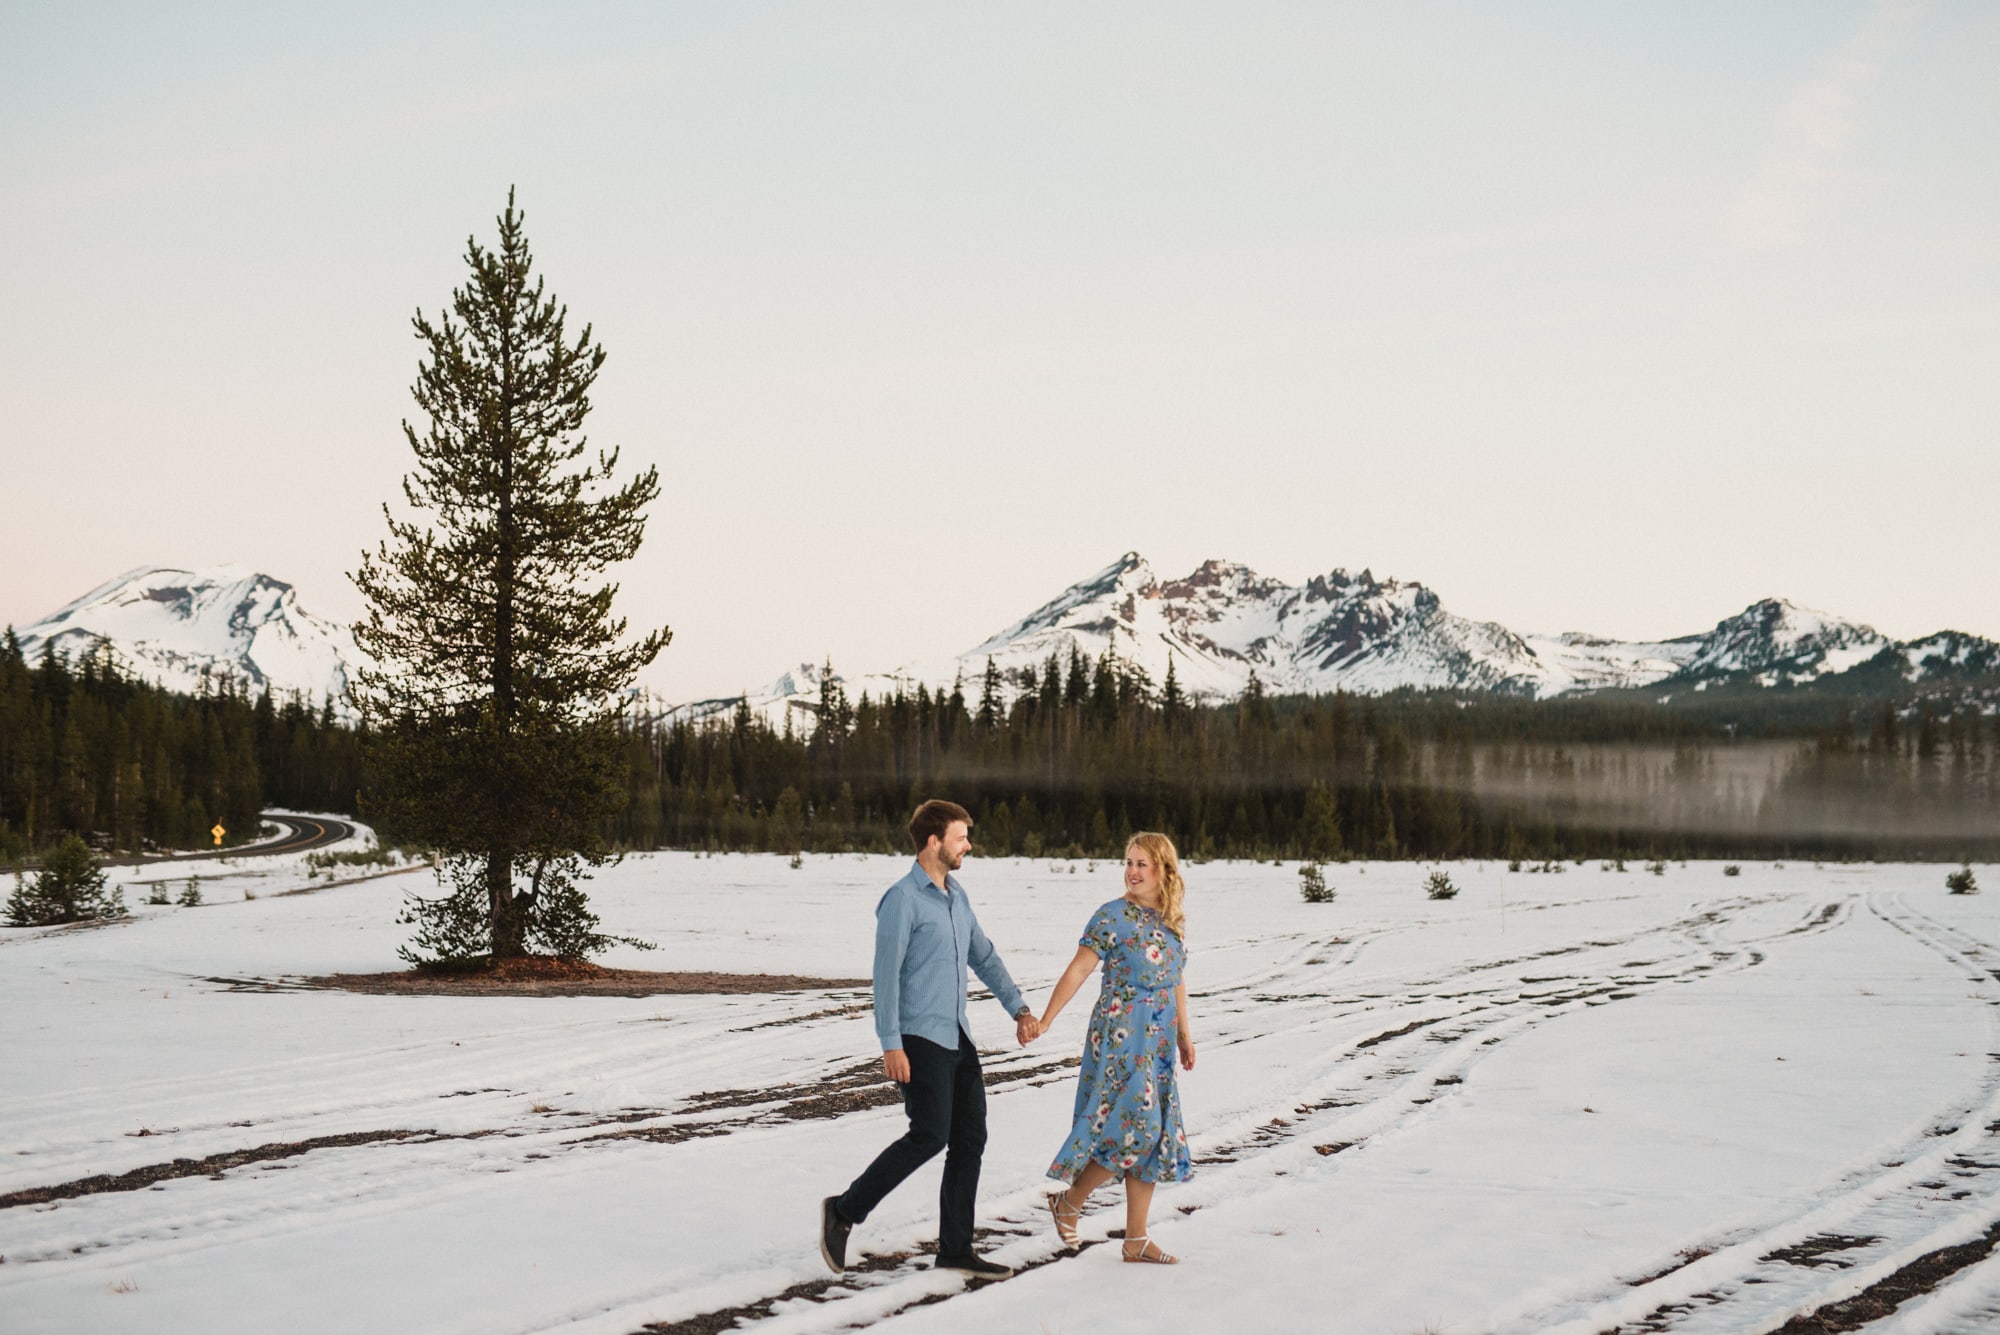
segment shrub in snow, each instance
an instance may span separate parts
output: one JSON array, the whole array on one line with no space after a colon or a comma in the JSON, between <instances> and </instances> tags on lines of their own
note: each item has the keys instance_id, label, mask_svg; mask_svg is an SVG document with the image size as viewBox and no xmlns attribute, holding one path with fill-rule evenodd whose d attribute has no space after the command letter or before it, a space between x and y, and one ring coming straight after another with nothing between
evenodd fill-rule
<instances>
[{"instance_id":1,"label":"shrub in snow","mask_svg":"<svg viewBox=\"0 0 2000 1335\"><path fill-rule=\"evenodd\" d=\"M1972 869L1967 863L1958 871L1948 874L1945 881L1949 893L1961 895L1977 894L1978 890Z\"/></svg>"},{"instance_id":2,"label":"shrub in snow","mask_svg":"<svg viewBox=\"0 0 2000 1335\"><path fill-rule=\"evenodd\" d=\"M522 916L519 939L531 950L576 962L621 943L644 951L655 948L651 942L600 933L598 916L589 908L587 897L577 884L584 866L581 857L559 857L535 861L520 859L516 868L529 874L530 888L524 893L517 890L507 910ZM439 874L454 876L458 883L451 893L435 900L408 893L398 923L418 928L411 941L397 948L399 957L416 966L463 965L487 956L493 938L490 903L484 864L472 859L459 859Z\"/></svg>"},{"instance_id":3,"label":"shrub in snow","mask_svg":"<svg viewBox=\"0 0 2000 1335\"><path fill-rule=\"evenodd\" d=\"M1522 863L1518 858L1508 861L1507 870L1513 873L1519 873L1522 869Z\"/></svg>"},{"instance_id":4,"label":"shrub in snow","mask_svg":"<svg viewBox=\"0 0 2000 1335\"><path fill-rule=\"evenodd\" d=\"M1308 903L1329 903L1335 899L1335 891L1325 883L1322 865L1317 862L1306 862L1300 867L1299 874L1301 898Z\"/></svg>"},{"instance_id":5,"label":"shrub in snow","mask_svg":"<svg viewBox=\"0 0 2000 1335\"><path fill-rule=\"evenodd\" d=\"M359 850L315 852L307 854L305 861L310 870L309 877L323 870L331 877L335 868L341 866L364 867L385 867L393 865L396 859L394 851L386 847L378 846Z\"/></svg>"},{"instance_id":6,"label":"shrub in snow","mask_svg":"<svg viewBox=\"0 0 2000 1335\"><path fill-rule=\"evenodd\" d=\"M417 927L413 940L398 947L398 956L417 966L464 963L485 953L489 945L487 896L483 884L466 885L441 898L430 899L408 892L397 923Z\"/></svg>"},{"instance_id":7,"label":"shrub in snow","mask_svg":"<svg viewBox=\"0 0 2000 1335\"><path fill-rule=\"evenodd\" d=\"M75 834L69 834L43 858L42 866L31 884L17 877L17 886L7 904L8 923L18 926L45 925L117 917L126 913L121 889L107 888L107 879L87 844Z\"/></svg>"},{"instance_id":8,"label":"shrub in snow","mask_svg":"<svg viewBox=\"0 0 2000 1335\"><path fill-rule=\"evenodd\" d=\"M1663 876L1666 869L1665 861L1657 859L1646 863L1646 870L1650 873L1657 876Z\"/></svg>"},{"instance_id":9,"label":"shrub in snow","mask_svg":"<svg viewBox=\"0 0 2000 1335\"><path fill-rule=\"evenodd\" d=\"M802 869L803 864L802 852L798 851L794 851L789 860L789 867L794 870Z\"/></svg>"},{"instance_id":10,"label":"shrub in snow","mask_svg":"<svg viewBox=\"0 0 2000 1335\"><path fill-rule=\"evenodd\" d=\"M177 900L178 905L182 907L196 907L201 905L202 901L199 876L191 876Z\"/></svg>"},{"instance_id":11,"label":"shrub in snow","mask_svg":"<svg viewBox=\"0 0 2000 1335\"><path fill-rule=\"evenodd\" d=\"M1429 875L1424 886L1428 898L1435 900L1448 900L1456 896L1459 890L1444 871L1435 871Z\"/></svg>"},{"instance_id":12,"label":"shrub in snow","mask_svg":"<svg viewBox=\"0 0 2000 1335\"><path fill-rule=\"evenodd\" d=\"M170 903L165 880L153 882L146 902L150 905L164 906Z\"/></svg>"},{"instance_id":13,"label":"shrub in snow","mask_svg":"<svg viewBox=\"0 0 2000 1335\"><path fill-rule=\"evenodd\" d=\"M1723 869L1723 874L1728 877L1735 877L1741 875L1741 867L1737 864L1727 864Z\"/></svg>"}]
</instances>

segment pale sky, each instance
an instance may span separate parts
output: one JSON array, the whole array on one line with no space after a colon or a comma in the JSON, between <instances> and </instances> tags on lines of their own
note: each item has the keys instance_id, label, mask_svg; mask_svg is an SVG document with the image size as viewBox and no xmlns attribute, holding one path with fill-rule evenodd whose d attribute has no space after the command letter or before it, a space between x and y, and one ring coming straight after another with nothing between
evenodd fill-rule
<instances>
[{"instance_id":1,"label":"pale sky","mask_svg":"<svg viewBox=\"0 0 2000 1335\"><path fill-rule=\"evenodd\" d=\"M23 625L133 565L243 563L294 583L310 611L348 619L360 609L348 572L410 462L399 429L419 352L407 321L448 301L469 232L488 240L511 183L549 286L608 348L591 435L661 469L664 491L621 603L637 623L670 623L677 637L647 681L671 699L755 688L802 659L862 672L965 649L1131 548L1169 578L1217 555L1294 582L1338 566L1426 582L1451 610L1525 631L1580 629L1639 639L1693 632L1772 594L1911 636L1947 627L2000 636L2000 4L1727 3L332 5L0 4L0 620Z\"/></svg>"}]
</instances>

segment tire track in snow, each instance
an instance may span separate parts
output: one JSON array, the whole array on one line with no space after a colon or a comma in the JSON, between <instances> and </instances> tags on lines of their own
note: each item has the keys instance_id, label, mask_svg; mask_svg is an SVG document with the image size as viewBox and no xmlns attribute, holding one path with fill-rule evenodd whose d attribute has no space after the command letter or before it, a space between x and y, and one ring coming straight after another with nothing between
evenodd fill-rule
<instances>
[{"instance_id":1,"label":"tire track in snow","mask_svg":"<svg viewBox=\"0 0 2000 1335\"><path fill-rule=\"evenodd\" d=\"M1176 1207L1185 1214L1271 1186L1276 1175L1361 1146L1371 1139L1435 1114L1430 1106L1452 1094L1493 1047L1566 1014L1675 984L1755 967L1766 957L1755 945L1773 937L1830 930L1840 919L1838 900L1779 932L1734 943L1717 940L1716 929L1769 899L1735 898L1614 939L1557 947L1499 961L1479 961L1445 971L1430 982L1433 989L1512 967L1522 976L1509 983L1450 992L1441 1011L1431 993L1421 1002L1326 1012L1332 997L1298 994L1271 1000L1258 1015L1319 1010L1321 1015L1278 1026L1243 1027L1231 1037L1240 1043L1311 1030L1333 1019L1373 1021L1353 1029L1279 1109L1272 1106L1196 1137L1204 1174L1175 1192ZM923 1266L921 1251L868 1256L865 1266L840 1277L810 1281L744 1304L645 1325L634 1335L698 1335L726 1328L784 1333L854 1328L985 1285L941 1275ZM1008 1193L985 1211L992 1238L1019 1237L995 1253L1022 1272L1067 1259L1050 1232L1039 1186ZM1667 959L1540 979L1528 971L1556 958L1623 952L1642 940L1683 938ZM1083 1224L1086 1247L1120 1235L1102 1226L1099 1216L1122 1217L1122 1203L1108 1202L1087 1210ZM1396 1012L1415 1008L1425 1013L1384 1029ZM1244 991L1253 984L1241 981L1215 995ZM1275 972L1256 981L1278 982Z\"/></svg>"},{"instance_id":2,"label":"tire track in snow","mask_svg":"<svg viewBox=\"0 0 2000 1335\"><path fill-rule=\"evenodd\" d=\"M1935 1109L1924 1132L1875 1168L1844 1179L1833 1193L1787 1219L1691 1248L1613 1296L1504 1324L1500 1329L1563 1335L1717 1335L1857 1328L1849 1324L1805 1325L1810 1315L1873 1291L1879 1301L1899 1290L1895 1278L1938 1250L1962 1245L2000 1223L2000 1050L1992 1051L1976 1092ZM1989 946L1910 907L1896 893L1868 895L1865 908L1875 918L1923 945L1964 978L1984 1005L2000 1009L2000 972L1991 967ZM1854 921L1852 903L1821 914L1821 929ZM2000 1039L2000 1014L1989 1010L1989 1030ZM1984 1255L1967 1252L1959 1264L1976 1263Z\"/></svg>"},{"instance_id":3,"label":"tire track in snow","mask_svg":"<svg viewBox=\"0 0 2000 1335\"><path fill-rule=\"evenodd\" d=\"M1359 996L1331 996L1327 990L1370 944L1401 928L1355 931L1337 945L1322 934L1293 934L1286 969L1230 980L1239 1008L1214 1010L1216 1040L1255 1042L1300 1035L1334 1037L1317 1063L1290 1068L1285 1100L1216 1122L1199 1139L1244 1166L1216 1163L1203 1178L1229 1173L1255 1180L1286 1155L1311 1164L1329 1146L1355 1143L1425 1113L1426 1105L1448 1096L1486 1047L1560 1014L1730 968L1753 967L1762 956L1715 933L1764 900L1738 899L1615 936L1436 970L1419 966L1373 980ZM538 1026L529 1054L519 1054L519 1030L493 1036L489 1052L469 1054L464 1069L487 1088L447 1105L438 1103L435 1040L347 1054L341 1071L321 1073L314 1090L347 1095L342 1107L423 1108L427 1127L444 1106L495 1139L331 1156L284 1198L245 1202L229 1183L188 1182L171 1199L179 1210L166 1237L151 1217L128 1221L107 1239L87 1218L76 1221L80 1239L93 1247L208 1246L272 1223L304 1227L309 1217L388 1197L402 1205L465 1191L465 1170L533 1171L572 1156L583 1117L544 1112L523 1118L526 1090L554 1085L543 1052L578 1053L565 1072L599 1071L647 1050L687 1088L693 1068L728 1069L740 1083L747 1065L792 1077L736 1092L772 1095L743 1105L742 1122L717 1134L746 1132L760 1149L811 1131L774 1114L773 1107L840 1069L822 1058L801 1072L800 1054L823 1050L799 1031L819 1027L811 1012L844 994L788 999L798 1026L743 1022L776 1008L728 1006L679 1019L667 1030L640 1019L607 1025L603 1018ZM953 1282L901 1262L880 1274L891 1286L834 1298L852 1318L872 1320ZM1053 1262L1037 1192L1030 1187L1000 1199L1001 1225L1033 1234L1007 1246L1031 1264ZM387 1050L431 1083L402 1097L354 1103L350 1081ZM716 1114L685 1111L696 1096L679 1095L676 1111L639 1109L602 1118L596 1124L661 1129ZM534 1075L524 1089L493 1091L495 1056ZM1037 1054L1009 1054L992 1069L1022 1088ZM1257 993L1253 984L1294 988L1288 996ZM645 1297L655 1311L672 1287ZM1652 959L1626 958L1636 945ZM606 1032L620 1037L607 1051Z\"/></svg>"},{"instance_id":4,"label":"tire track in snow","mask_svg":"<svg viewBox=\"0 0 2000 1335\"><path fill-rule=\"evenodd\" d=\"M264 1062L235 1069L68 1090L46 1098L0 1103L9 1148L34 1145L34 1170L41 1179L142 1168L163 1149L189 1158L239 1149L248 1130L263 1139L295 1140L389 1126L432 1125L444 1100L468 1100L448 1107L448 1130L476 1129L476 1119L517 1121L530 1103L559 1107L615 1071L619 1086L640 1089L668 1074L673 1084L744 1075L744 1055L758 1051L756 1041L733 1037L751 1007L743 1002L698 998L679 1008L685 1014L608 1020L601 1010L575 1018L496 1028L454 1041L449 1034ZM77 1115L95 1104L117 1109L143 1108L151 1143L127 1145L132 1129L108 1139L101 1121ZM792 995L801 1007L838 1002L852 994L845 991ZM26 1168L12 1156L0 1162L16 1180ZM774 1054L774 1078L791 1053Z\"/></svg>"}]
</instances>

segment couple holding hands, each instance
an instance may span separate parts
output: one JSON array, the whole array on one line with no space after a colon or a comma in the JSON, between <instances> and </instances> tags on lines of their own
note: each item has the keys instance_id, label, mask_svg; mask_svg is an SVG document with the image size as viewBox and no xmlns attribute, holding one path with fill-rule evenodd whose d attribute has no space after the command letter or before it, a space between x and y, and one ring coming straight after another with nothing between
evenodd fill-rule
<instances>
[{"instance_id":1,"label":"couple holding hands","mask_svg":"<svg viewBox=\"0 0 2000 1335\"><path fill-rule=\"evenodd\" d=\"M1067 1186L1047 1199L1062 1244L1076 1246L1083 1203L1094 1189L1116 1178L1125 1183L1127 1220L1122 1256L1127 1262L1177 1263L1146 1235L1154 1185L1192 1176L1173 1067L1194 1068L1195 1057L1184 990L1183 886L1176 849L1163 834L1135 833L1125 847L1124 894L1095 910L1042 1015L1037 1019L977 921L956 872L970 847L970 815L957 804L933 799L920 806L909 823L917 862L878 902L873 989L876 1028L888 1077L900 1086L909 1127L842 1192L821 1202L821 1254L833 1271L845 1270L848 1236L895 1187L941 1150L945 1153L937 1266L1000 1279L1013 1270L973 1252L975 1198L986 1136L985 1089L978 1053L968 1030L966 973L969 966L1015 1019L1017 1039L1024 1046L1041 1036L1101 962L1106 974L1089 1026L1069 1133L1047 1173Z\"/></svg>"}]
</instances>

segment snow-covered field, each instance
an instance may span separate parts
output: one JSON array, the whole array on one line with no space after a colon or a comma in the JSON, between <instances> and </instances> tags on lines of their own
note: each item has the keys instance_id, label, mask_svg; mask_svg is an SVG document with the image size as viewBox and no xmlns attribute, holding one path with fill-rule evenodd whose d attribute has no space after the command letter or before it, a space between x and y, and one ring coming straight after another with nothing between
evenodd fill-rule
<instances>
[{"instance_id":1,"label":"snow-covered field","mask_svg":"<svg viewBox=\"0 0 2000 1335\"><path fill-rule=\"evenodd\" d=\"M281 896L307 881L295 857L209 869L201 909L137 907L134 921L97 928L0 932L0 1194L320 1137L409 1132L0 1212L0 1326L9 1332L629 1332L741 1307L755 1330L1046 1331L1598 1332L1616 1327L1750 1333L1859 1290L1924 1252L1980 1235L2000 1214L2000 895L1947 897L1940 866L1671 866L1663 877L1585 866L1557 876L1453 864L1457 901L1427 901L1414 863L1329 867L1336 903L1302 904L1294 864L1190 867L1190 986L1200 1062L1182 1084L1198 1176L1158 1193L1154 1233L1181 1267L1122 1266L1110 1245L1060 1259L1041 1204L1044 1167L1064 1136L1085 1004L1024 1053L990 1000L973 1011L994 1083L980 1219L999 1258L1038 1267L983 1288L893 1257L935 1235L935 1164L856 1231L855 1248L879 1263L830 1287L813 1242L817 1207L902 1128L897 1107L825 1097L824 1081L866 1096L877 1061L864 989L754 996L529 999L359 996L284 986L287 977L396 968L396 900L421 872ZM873 902L902 859L660 856L631 858L593 888L607 927L660 942L604 961L627 967L866 975ZM1091 910L1119 890L1112 865L974 860L963 873L989 932L1038 1005ZM2000 1321L2000 1258L1971 1267L1878 1325L1904 1333L1991 1329ZM1117 1189L1099 1193L1086 1240L1123 1224Z\"/></svg>"}]
</instances>

